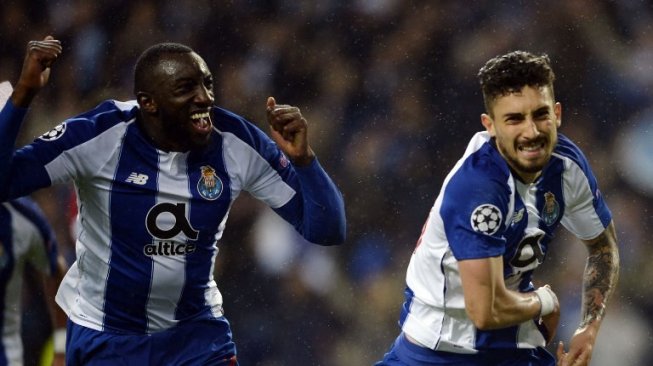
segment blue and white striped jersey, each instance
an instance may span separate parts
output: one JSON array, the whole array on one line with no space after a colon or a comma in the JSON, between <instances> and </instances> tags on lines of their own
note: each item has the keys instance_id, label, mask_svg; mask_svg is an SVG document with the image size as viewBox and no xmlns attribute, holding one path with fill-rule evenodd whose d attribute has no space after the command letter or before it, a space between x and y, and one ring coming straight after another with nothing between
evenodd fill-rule
<instances>
[{"instance_id":1,"label":"blue and white striped jersey","mask_svg":"<svg viewBox=\"0 0 653 366\"><path fill-rule=\"evenodd\" d=\"M463 156L447 176L426 222L407 269L406 301L403 306L400 322L403 331L419 343L431 349L459 353L474 353L482 349L496 349L533 348L545 345L545 341L534 321L528 321L517 326L496 330L483 331L476 328L466 314L462 286L457 263L461 260L503 256L505 281L508 288L522 292L533 291L532 276L535 269L543 262L555 231L560 223L573 234L582 239L597 238L611 221L611 214L598 189L596 180L583 153L565 136L561 135L552 157L539 178L533 184L525 184L515 177L502 157L487 132L479 132L472 138Z\"/></svg>"},{"instance_id":2,"label":"blue and white striped jersey","mask_svg":"<svg viewBox=\"0 0 653 366\"><path fill-rule=\"evenodd\" d=\"M40 210L35 203L25 197L0 204L0 310L2 315L0 319L0 329L2 329L2 341L0 345L0 365L23 365L23 347L21 339L21 317L22 309L21 304L23 280L23 275L26 265L48 276L56 274L57 244L51 229Z\"/></svg>"},{"instance_id":3,"label":"blue and white striped jersey","mask_svg":"<svg viewBox=\"0 0 653 366\"><path fill-rule=\"evenodd\" d=\"M343 242L345 233L344 205L341 194L316 160L308 167L295 168L268 136L243 118L216 106L212 111L213 132L210 145L201 151L169 152L158 150L141 130L136 121L139 107L135 101L123 102L109 100L90 111L64 122L14 154L9 171L5 173L4 194L14 197L51 184L74 181L77 191L82 229L76 243L76 260L62 282L56 300L74 323L97 330L139 334L156 332L170 328L179 322L222 315L222 297L213 278L214 262L231 205L242 191L247 191L254 197L263 201L289 222L310 242L327 245ZM10 129L27 112L8 103L0 114L0 128Z\"/></svg>"}]
</instances>

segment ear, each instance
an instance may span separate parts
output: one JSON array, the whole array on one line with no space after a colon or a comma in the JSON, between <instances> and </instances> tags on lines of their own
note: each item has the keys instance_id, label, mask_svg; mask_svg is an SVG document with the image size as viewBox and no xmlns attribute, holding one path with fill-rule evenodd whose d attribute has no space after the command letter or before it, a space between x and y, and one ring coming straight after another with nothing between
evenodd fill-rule
<instances>
[{"instance_id":1,"label":"ear","mask_svg":"<svg viewBox=\"0 0 653 366\"><path fill-rule=\"evenodd\" d=\"M145 112L149 114L156 114L158 110L156 103L150 94L146 92L138 92L136 95L137 101L141 109Z\"/></svg>"},{"instance_id":2,"label":"ear","mask_svg":"<svg viewBox=\"0 0 653 366\"><path fill-rule=\"evenodd\" d=\"M495 137L494 123L493 122L492 118L487 114L483 113L481 116L481 122L490 135L491 137Z\"/></svg>"},{"instance_id":3,"label":"ear","mask_svg":"<svg viewBox=\"0 0 653 366\"><path fill-rule=\"evenodd\" d=\"M562 111L561 108L561 104L558 102L556 102L554 106L554 112L556 116L556 124L558 129L561 125L561 120L562 122L561 115Z\"/></svg>"}]
</instances>

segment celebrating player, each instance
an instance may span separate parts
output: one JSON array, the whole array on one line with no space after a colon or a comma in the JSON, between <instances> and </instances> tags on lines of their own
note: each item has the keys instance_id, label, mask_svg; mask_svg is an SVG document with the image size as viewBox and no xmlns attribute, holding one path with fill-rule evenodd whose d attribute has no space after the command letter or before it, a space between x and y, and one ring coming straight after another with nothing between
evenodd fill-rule
<instances>
[{"instance_id":1,"label":"celebrating player","mask_svg":"<svg viewBox=\"0 0 653 366\"><path fill-rule=\"evenodd\" d=\"M48 37L29 43L23 68L10 101L0 113L0 195L4 199L20 196L49 185L73 180L77 190L81 226L76 246L77 257L57 293L57 301L69 316L66 361L68 365L141 364L237 365L236 350L228 322L223 314L222 297L213 278L214 261L230 207L241 191L247 191L270 206L309 241L321 245L341 244L345 236L345 218L343 197L318 162L307 140L307 122L297 107L277 104L273 97L268 99L266 106L271 138L240 116L214 105L213 78L204 60L190 48L176 43L156 44L145 51L136 62L134 80L135 101L105 101L92 110L65 121L24 148L12 153L12 147L30 101L48 80L51 65L62 53L60 41Z\"/></svg>"},{"instance_id":2,"label":"celebrating player","mask_svg":"<svg viewBox=\"0 0 653 366\"><path fill-rule=\"evenodd\" d=\"M561 224L583 242L589 251L583 282L582 321L571 340L568 353L561 341L557 350L558 366L588 365L607 303L617 284L619 261L615 230L611 214L599 190L594 174L581 150L557 130L561 123L561 104L555 101L553 83L555 78L548 56L516 51L489 60L479 73L486 113L480 116L486 131L474 135L463 156L447 176L426 222L407 269L405 298L400 319L401 333L379 365L556 365L556 359L543 347L554 338L561 308L554 292L547 284L536 289L532 282L534 270L542 263L550 247L555 229Z\"/></svg>"}]
</instances>

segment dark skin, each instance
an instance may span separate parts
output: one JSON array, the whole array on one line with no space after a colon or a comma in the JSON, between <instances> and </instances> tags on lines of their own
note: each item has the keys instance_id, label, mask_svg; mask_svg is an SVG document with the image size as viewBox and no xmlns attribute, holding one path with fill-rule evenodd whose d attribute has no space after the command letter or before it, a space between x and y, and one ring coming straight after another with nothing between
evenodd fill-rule
<instances>
[{"instance_id":1,"label":"dark skin","mask_svg":"<svg viewBox=\"0 0 653 366\"><path fill-rule=\"evenodd\" d=\"M29 41L20 76L14 88L11 98L12 103L17 107L23 108L27 108L37 94L47 83L49 79L52 64L56 61L61 54L62 50L60 40L55 40L52 36L48 36L41 41ZM55 280L51 280L46 283L46 291L48 291L49 298L53 298L57 287L67 268L64 258L60 256L58 258L58 272ZM49 304L51 313L55 320L54 327L60 328L61 327L65 328L66 315L54 304ZM53 365L65 365L65 358L64 354L56 353L53 358Z\"/></svg>"},{"instance_id":2,"label":"dark skin","mask_svg":"<svg viewBox=\"0 0 653 366\"><path fill-rule=\"evenodd\" d=\"M138 92L136 96L141 109L139 124L145 133L156 147L165 151L187 151L205 146L209 143L212 129L210 110L214 102L213 81L205 62L195 53L172 55L153 70L150 78L151 86L148 90ZM271 129L270 136L280 148L291 160L295 166L307 166L314 160L315 156L308 142L308 126L298 107L287 105L277 105L274 97L268 97L266 104L266 116ZM22 108L28 108L36 95L48 83L52 64L61 56L62 50L61 42L48 35L42 40L28 43L21 73L11 96L12 105ZM63 354L56 354L52 365L63 365L65 361ZM56 318L66 320L65 316Z\"/></svg>"},{"instance_id":3,"label":"dark skin","mask_svg":"<svg viewBox=\"0 0 653 366\"><path fill-rule=\"evenodd\" d=\"M18 107L27 108L40 89L46 85L49 79L50 73L50 66L55 62L62 52L62 47L60 41L55 39L48 35L43 41L29 41L23 65L19 79L15 86L11 99L13 104Z\"/></svg>"},{"instance_id":4,"label":"dark skin","mask_svg":"<svg viewBox=\"0 0 653 366\"><path fill-rule=\"evenodd\" d=\"M154 68L149 78L147 90L137 92L137 100L141 107L140 126L158 148L165 151L186 151L201 148L209 143L212 130L210 110L214 102L213 78L204 60L195 53L186 53L182 54L170 54ZM307 166L314 160L314 154L308 143L307 132L307 122L297 107L286 105L277 105L273 97L269 97L266 104L266 117L271 128L270 136L291 160L295 166Z\"/></svg>"}]
</instances>

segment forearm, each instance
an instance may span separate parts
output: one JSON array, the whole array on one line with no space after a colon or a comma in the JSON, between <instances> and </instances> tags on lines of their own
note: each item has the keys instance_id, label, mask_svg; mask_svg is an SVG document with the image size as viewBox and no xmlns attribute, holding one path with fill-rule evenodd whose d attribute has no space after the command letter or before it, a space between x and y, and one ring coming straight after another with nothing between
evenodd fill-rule
<instances>
[{"instance_id":1,"label":"forearm","mask_svg":"<svg viewBox=\"0 0 653 366\"><path fill-rule=\"evenodd\" d=\"M619 258L614 225L612 222L601 236L592 241L587 243L589 253L583 279L583 297L581 313L581 322L578 328L584 328L590 325L594 326L598 329L606 308L609 299L614 292L618 280L619 266Z\"/></svg>"},{"instance_id":2,"label":"forearm","mask_svg":"<svg viewBox=\"0 0 653 366\"><path fill-rule=\"evenodd\" d=\"M22 121L26 115L27 109L16 107L9 99L0 112L0 195L3 200L7 196L9 181L9 174L14 151L15 142L19 132Z\"/></svg>"},{"instance_id":3,"label":"forearm","mask_svg":"<svg viewBox=\"0 0 653 366\"><path fill-rule=\"evenodd\" d=\"M489 258L465 260L459 262L459 266L463 288L466 310L469 317L477 328L484 330L504 328L520 324L526 321L536 318L540 315L541 305L539 298L534 292L522 293L508 289L505 284L503 277L503 260L501 256Z\"/></svg>"},{"instance_id":4,"label":"forearm","mask_svg":"<svg viewBox=\"0 0 653 366\"><path fill-rule=\"evenodd\" d=\"M296 168L302 191L303 203L303 214L301 228L302 235L311 242L322 245L334 245L344 243L346 232L346 221L343 196L315 158L308 166Z\"/></svg>"},{"instance_id":5,"label":"forearm","mask_svg":"<svg viewBox=\"0 0 653 366\"><path fill-rule=\"evenodd\" d=\"M504 289L501 294L497 294L493 302L490 313L483 323L477 325L478 328L484 330L504 328L517 325L536 318L540 315L541 305L539 299L534 292L524 293Z\"/></svg>"}]
</instances>

